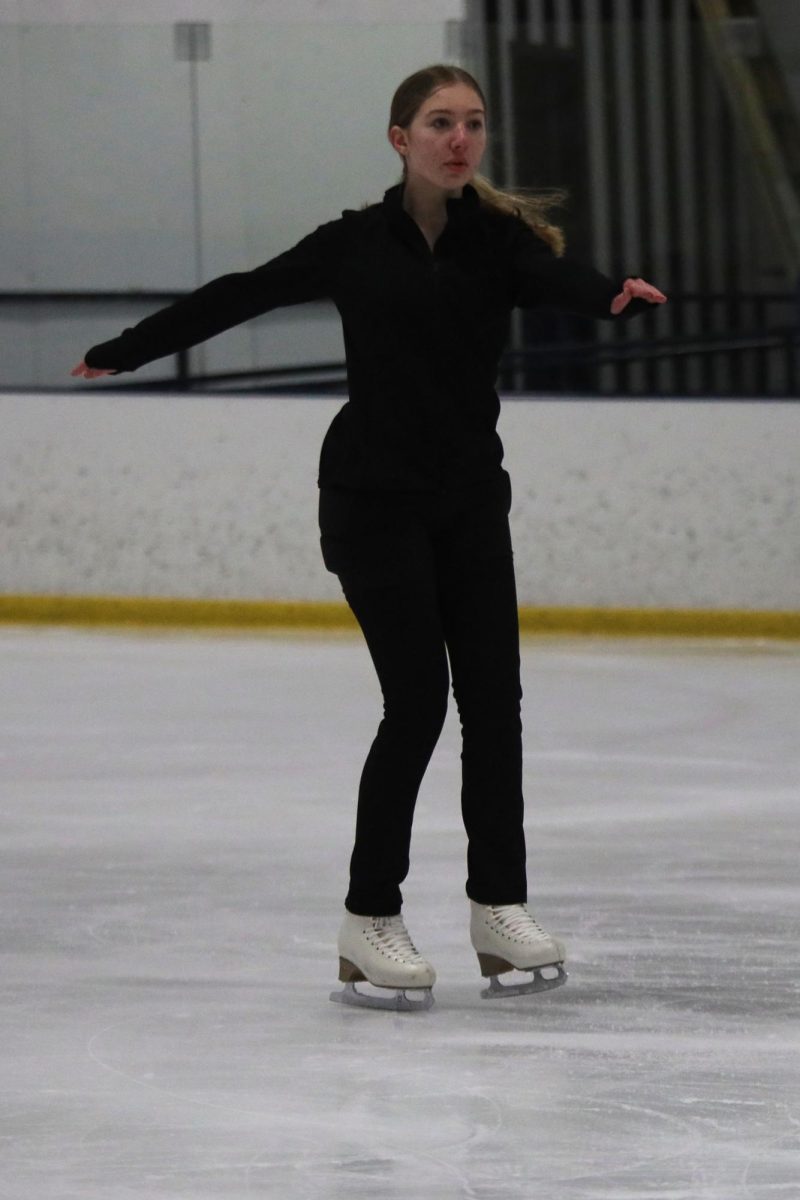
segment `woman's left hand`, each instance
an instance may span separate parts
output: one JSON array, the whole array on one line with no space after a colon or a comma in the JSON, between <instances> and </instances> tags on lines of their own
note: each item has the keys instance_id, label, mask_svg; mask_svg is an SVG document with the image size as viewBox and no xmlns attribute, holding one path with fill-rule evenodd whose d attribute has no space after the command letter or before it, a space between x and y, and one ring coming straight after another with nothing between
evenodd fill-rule
<instances>
[{"instance_id":1,"label":"woman's left hand","mask_svg":"<svg viewBox=\"0 0 800 1200\"><path fill-rule=\"evenodd\" d=\"M659 289L640 278L629 278L624 281L622 291L611 302L611 313L616 316L628 305L631 299L636 298L643 299L652 304L661 304L666 302L667 298Z\"/></svg>"},{"instance_id":2,"label":"woman's left hand","mask_svg":"<svg viewBox=\"0 0 800 1200\"><path fill-rule=\"evenodd\" d=\"M105 375L118 373L113 369L106 369L90 368L83 360L70 372L71 376L84 376L88 379L93 379Z\"/></svg>"}]
</instances>

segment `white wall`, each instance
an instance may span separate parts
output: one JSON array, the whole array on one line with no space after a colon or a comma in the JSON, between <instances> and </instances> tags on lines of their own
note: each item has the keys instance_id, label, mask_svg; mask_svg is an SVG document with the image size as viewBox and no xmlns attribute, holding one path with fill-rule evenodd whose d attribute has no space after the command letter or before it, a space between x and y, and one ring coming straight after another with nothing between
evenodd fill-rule
<instances>
[{"instance_id":1,"label":"white wall","mask_svg":"<svg viewBox=\"0 0 800 1200\"><path fill-rule=\"evenodd\" d=\"M117 396L86 388L70 396L0 395L0 593L20 593L262 598L339 599L338 582L324 570L318 549L316 470L321 439L341 400L292 398ZM800 606L799 404L771 402L734 402L517 400L504 402L500 426L514 489L512 520L521 604L530 605L798 610Z\"/></svg>"},{"instance_id":2,"label":"white wall","mask_svg":"<svg viewBox=\"0 0 800 1200\"><path fill-rule=\"evenodd\" d=\"M438 23L443 20L461 18L465 0L138 0L134 6L118 0L0 0L0 23L59 24L150 24L175 21L223 21L255 23L283 22L321 24L347 21L368 24L416 22Z\"/></svg>"},{"instance_id":3,"label":"white wall","mask_svg":"<svg viewBox=\"0 0 800 1200\"><path fill-rule=\"evenodd\" d=\"M290 246L321 223L381 196L399 177L399 163L385 136L391 92L406 75L429 62L453 57L455 27L463 8L461 0L162 0L127 5L115 0L0 0L0 291L187 290L223 273L253 268ZM162 305L130 303L92 310L78 304L68 309L0 308L0 380L4 386L69 386L68 371L87 349ZM238 329L191 353L199 370L223 371L344 358L339 320L330 305L317 313L310 331L307 309L285 315L280 340L264 322ZM194 64L175 60L174 22L211 21L211 58ZM141 370L141 379L164 378L173 364L159 362Z\"/></svg>"}]
</instances>

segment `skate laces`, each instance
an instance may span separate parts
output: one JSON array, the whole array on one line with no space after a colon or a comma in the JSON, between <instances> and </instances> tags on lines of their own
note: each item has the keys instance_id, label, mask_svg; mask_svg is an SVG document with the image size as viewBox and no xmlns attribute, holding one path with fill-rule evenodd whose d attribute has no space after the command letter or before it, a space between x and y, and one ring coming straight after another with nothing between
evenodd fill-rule
<instances>
[{"instance_id":1,"label":"skate laces","mask_svg":"<svg viewBox=\"0 0 800 1200\"><path fill-rule=\"evenodd\" d=\"M522 905L505 905L503 906L491 906L490 911L496 920L496 924L502 932L513 938L544 940L550 940L549 936L541 927L529 911Z\"/></svg>"},{"instance_id":2,"label":"skate laces","mask_svg":"<svg viewBox=\"0 0 800 1200\"><path fill-rule=\"evenodd\" d=\"M424 961L411 940L401 915L382 917L376 917L372 919L373 929L381 949L389 955L407 961L410 957L423 964Z\"/></svg>"}]
</instances>

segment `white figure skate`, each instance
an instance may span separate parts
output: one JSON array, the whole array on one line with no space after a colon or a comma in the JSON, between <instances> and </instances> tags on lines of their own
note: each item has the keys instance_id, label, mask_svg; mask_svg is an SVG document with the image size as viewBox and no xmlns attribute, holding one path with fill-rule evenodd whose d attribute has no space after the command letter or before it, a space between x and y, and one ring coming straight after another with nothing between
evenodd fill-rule
<instances>
[{"instance_id":1,"label":"white figure skate","mask_svg":"<svg viewBox=\"0 0 800 1200\"><path fill-rule=\"evenodd\" d=\"M482 975L490 980L489 987L481 991L482 998L489 999L527 994L553 989L565 983L568 977L562 966L566 952L564 944L544 931L524 904L489 906L470 901L471 907L470 933L473 946L477 953ZM532 972L532 979L523 983L503 985L498 980L498 975L515 969Z\"/></svg>"},{"instance_id":2,"label":"white figure skate","mask_svg":"<svg viewBox=\"0 0 800 1200\"><path fill-rule=\"evenodd\" d=\"M415 949L401 915L376 917L358 916L347 912L338 936L339 980L345 984L343 991L330 993L330 999L335 1002L364 1007L409 1011L429 1009L433 1004L432 987L436 977L434 969ZM395 990L395 996L384 996L356 990L355 982L365 982L378 989Z\"/></svg>"}]
</instances>

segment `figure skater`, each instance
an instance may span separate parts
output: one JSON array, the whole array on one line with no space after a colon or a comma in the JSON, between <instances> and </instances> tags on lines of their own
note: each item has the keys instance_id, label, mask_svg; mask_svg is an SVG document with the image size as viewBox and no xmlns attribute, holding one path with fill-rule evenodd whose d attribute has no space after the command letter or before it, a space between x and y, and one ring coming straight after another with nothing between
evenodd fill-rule
<instances>
[{"instance_id":1,"label":"figure skater","mask_svg":"<svg viewBox=\"0 0 800 1200\"><path fill-rule=\"evenodd\" d=\"M361 627L383 691L384 713L361 774L349 885L338 941L339 977L346 987L331 997L349 1003L400 1009L430 1006L435 970L417 951L403 921L401 886L408 872L412 821L418 791L444 722L451 677L462 733L462 814L468 842L466 892L470 905L470 936L483 975L492 981L484 996L530 992L564 983L565 945L542 929L528 906L523 808L518 609L508 517L512 494L496 426L500 407L494 385L513 307L551 306L596 318L629 316L667 298L639 277L616 284L591 267L563 257L563 238L542 198L499 190L477 173L487 145L485 94L470 73L454 65L433 65L411 75L396 89L387 136L402 162L402 179L377 202L322 225L292 248L254 270L221 276L90 351L71 374L88 378L131 371L280 306L330 298L342 317L350 397L334 418L322 444L318 482L321 552ZM497 976L515 969L533 973L524 982L503 986ZM375 993L354 988L362 980L376 987Z\"/></svg>"}]
</instances>

